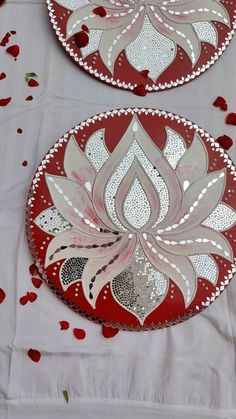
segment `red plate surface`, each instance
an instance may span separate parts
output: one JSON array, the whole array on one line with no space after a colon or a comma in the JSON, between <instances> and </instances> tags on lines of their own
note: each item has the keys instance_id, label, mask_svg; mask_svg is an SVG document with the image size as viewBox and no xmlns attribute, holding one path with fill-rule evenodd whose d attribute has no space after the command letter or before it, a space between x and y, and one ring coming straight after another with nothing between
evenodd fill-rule
<instances>
[{"instance_id":1,"label":"red plate surface","mask_svg":"<svg viewBox=\"0 0 236 419\"><path fill-rule=\"evenodd\" d=\"M236 234L235 168L228 156L210 136L197 126L181 117L162 111L147 109L120 109L98 115L80 124L63 136L47 154L39 166L32 183L27 209L27 234L32 255L44 279L61 300L74 310L94 321L110 326L128 330L143 330L160 328L176 324L200 312L218 297L233 278Z\"/></svg>"},{"instance_id":2,"label":"red plate surface","mask_svg":"<svg viewBox=\"0 0 236 419\"><path fill-rule=\"evenodd\" d=\"M78 66L94 77L111 85L125 89L133 90L137 85L144 85L147 92L162 90L178 86L190 81L211 67L223 53L233 36L235 28L235 17L236 1L202 0L102 0L47 0L50 18L57 36L68 54L74 59Z\"/></svg>"}]
</instances>

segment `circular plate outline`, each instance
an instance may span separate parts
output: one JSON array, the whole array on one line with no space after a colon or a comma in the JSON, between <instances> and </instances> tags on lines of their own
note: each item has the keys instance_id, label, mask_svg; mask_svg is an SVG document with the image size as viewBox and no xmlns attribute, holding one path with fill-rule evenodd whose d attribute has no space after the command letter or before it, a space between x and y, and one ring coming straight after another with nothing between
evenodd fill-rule
<instances>
[{"instance_id":1,"label":"circular plate outline","mask_svg":"<svg viewBox=\"0 0 236 419\"><path fill-rule=\"evenodd\" d=\"M140 326L133 328L117 322L113 323L89 314L80 309L79 307L74 305L61 293L55 287L46 273L40 259L37 258L37 251L34 245L34 240L31 231L31 221L30 207L33 206L34 194L41 177L46 164L54 157L54 153L61 143L67 142L70 135L97 121L100 121L104 118L122 115L139 115L144 114L168 118L177 121L178 124L182 123L190 129L193 129L208 142L225 162L226 167L230 169L236 183L236 168L228 155L210 135L197 125L190 121L173 113L150 108L132 108L122 109L124 108L98 114L77 125L61 137L54 145L45 156L38 167L33 179L28 197L26 212L26 231L29 247L34 261L42 277L59 299L75 312L94 322L108 327L117 328L128 331L144 331L162 329L182 322L194 316L202 311L215 301L228 285L236 272L236 256L234 259L235 264L231 264L231 270L228 270L228 274L221 283L220 287L216 287L216 291L209 297L193 310L183 316L179 316L168 321L153 324L144 327Z\"/></svg>"},{"instance_id":2,"label":"circular plate outline","mask_svg":"<svg viewBox=\"0 0 236 419\"><path fill-rule=\"evenodd\" d=\"M55 31L57 37L68 55L88 74L96 79L114 87L120 88L124 90L128 90L133 91L137 85L137 84L128 83L117 81L113 78L98 72L94 69L85 61L77 56L64 38L64 34L62 33L57 21L56 20L56 16L54 13L53 4L51 0L46 0L49 15L52 26ZM168 83L160 84L146 85L145 88L147 92L154 92L161 91L177 87L188 83L198 77L213 66L216 63L228 46L233 38L234 34L236 30L236 10L235 8L233 18L235 19L232 24L232 30L229 31L221 47L215 52L213 57L195 71L180 79L177 79Z\"/></svg>"}]
</instances>

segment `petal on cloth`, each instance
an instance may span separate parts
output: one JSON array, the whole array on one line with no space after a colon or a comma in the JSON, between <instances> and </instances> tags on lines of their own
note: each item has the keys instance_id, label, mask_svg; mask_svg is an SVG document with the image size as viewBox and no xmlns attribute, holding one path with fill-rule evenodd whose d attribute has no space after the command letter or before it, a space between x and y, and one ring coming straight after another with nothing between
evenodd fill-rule
<instances>
[{"instance_id":1,"label":"petal on cloth","mask_svg":"<svg viewBox=\"0 0 236 419\"><path fill-rule=\"evenodd\" d=\"M74 227L70 229L58 234L55 238L51 240L47 248L47 251L45 259L45 267L62 259L67 259L72 257L89 258L96 257L94 258L104 257L108 256L118 244L121 239L121 236L112 236L107 234L96 235L93 236L84 234Z\"/></svg>"},{"instance_id":2,"label":"petal on cloth","mask_svg":"<svg viewBox=\"0 0 236 419\"><path fill-rule=\"evenodd\" d=\"M98 295L106 283L110 282L112 278L120 274L126 267L130 263L136 244L136 237L134 236L130 239L128 239L128 234L121 239L121 240L115 250L111 251L109 256L102 258L91 258L87 263L83 272L82 279L82 284L83 290L85 297L92 307L95 308Z\"/></svg>"},{"instance_id":3,"label":"petal on cloth","mask_svg":"<svg viewBox=\"0 0 236 419\"><path fill-rule=\"evenodd\" d=\"M173 280L180 290L183 296L185 307L188 307L192 301L195 295L197 286L197 278L196 273L191 263L186 256L174 255L168 252L161 248L155 240L150 234L146 235L144 234L140 241L144 251L148 259L153 266Z\"/></svg>"}]
</instances>

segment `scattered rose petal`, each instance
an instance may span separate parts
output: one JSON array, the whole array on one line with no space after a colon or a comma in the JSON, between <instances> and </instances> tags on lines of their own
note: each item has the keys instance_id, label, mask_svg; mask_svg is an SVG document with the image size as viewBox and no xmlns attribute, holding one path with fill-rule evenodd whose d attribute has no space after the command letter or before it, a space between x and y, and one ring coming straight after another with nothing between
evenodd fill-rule
<instances>
[{"instance_id":1,"label":"scattered rose petal","mask_svg":"<svg viewBox=\"0 0 236 419\"><path fill-rule=\"evenodd\" d=\"M99 16L101 17L105 17L107 14L106 9L105 11L104 7L100 6L98 7L97 7L92 10L94 14Z\"/></svg>"},{"instance_id":2,"label":"scattered rose petal","mask_svg":"<svg viewBox=\"0 0 236 419\"><path fill-rule=\"evenodd\" d=\"M27 292L28 299L30 302L34 302L37 298L38 297L36 293L32 292Z\"/></svg>"},{"instance_id":3,"label":"scattered rose petal","mask_svg":"<svg viewBox=\"0 0 236 419\"><path fill-rule=\"evenodd\" d=\"M29 300L27 295L22 296L19 300L20 304L22 305L26 305L27 304Z\"/></svg>"},{"instance_id":4,"label":"scattered rose petal","mask_svg":"<svg viewBox=\"0 0 236 419\"><path fill-rule=\"evenodd\" d=\"M10 97L6 98L0 99L0 106L6 106L10 103L12 98Z\"/></svg>"},{"instance_id":5,"label":"scattered rose petal","mask_svg":"<svg viewBox=\"0 0 236 419\"><path fill-rule=\"evenodd\" d=\"M217 107L224 111L227 111L228 107L228 106L225 99L223 97L219 96L218 96L216 100L213 102L213 106Z\"/></svg>"},{"instance_id":6,"label":"scattered rose petal","mask_svg":"<svg viewBox=\"0 0 236 419\"><path fill-rule=\"evenodd\" d=\"M88 33L89 33L89 29L84 23L81 27L82 30Z\"/></svg>"},{"instance_id":7,"label":"scattered rose petal","mask_svg":"<svg viewBox=\"0 0 236 419\"><path fill-rule=\"evenodd\" d=\"M86 337L86 333L84 329L82 329L74 328L73 331L74 336L78 339L81 340L85 338Z\"/></svg>"},{"instance_id":8,"label":"scattered rose petal","mask_svg":"<svg viewBox=\"0 0 236 419\"><path fill-rule=\"evenodd\" d=\"M0 6L4 5L2 4L5 3L5 0L0 0Z\"/></svg>"},{"instance_id":9,"label":"scattered rose petal","mask_svg":"<svg viewBox=\"0 0 236 419\"><path fill-rule=\"evenodd\" d=\"M105 338L111 338L118 334L119 330L118 328L114 328L105 326L102 326L102 333Z\"/></svg>"},{"instance_id":10,"label":"scattered rose petal","mask_svg":"<svg viewBox=\"0 0 236 419\"><path fill-rule=\"evenodd\" d=\"M146 78L147 78L149 74L149 70L142 70L141 72L140 70L140 75L141 75Z\"/></svg>"},{"instance_id":11,"label":"scattered rose petal","mask_svg":"<svg viewBox=\"0 0 236 419\"><path fill-rule=\"evenodd\" d=\"M29 95L31 96L28 96L24 99L27 101L32 101L33 100L33 96Z\"/></svg>"},{"instance_id":12,"label":"scattered rose petal","mask_svg":"<svg viewBox=\"0 0 236 419\"><path fill-rule=\"evenodd\" d=\"M19 46L17 45L13 45L9 47L6 50L7 53L11 55L16 59L18 57L20 50Z\"/></svg>"},{"instance_id":13,"label":"scattered rose petal","mask_svg":"<svg viewBox=\"0 0 236 419\"><path fill-rule=\"evenodd\" d=\"M31 87L38 87L39 85L38 81L33 79L29 79L28 82L28 86Z\"/></svg>"},{"instance_id":14,"label":"scattered rose petal","mask_svg":"<svg viewBox=\"0 0 236 419\"><path fill-rule=\"evenodd\" d=\"M18 134L22 134L23 132L24 131L20 128L18 128L17 131Z\"/></svg>"},{"instance_id":15,"label":"scattered rose petal","mask_svg":"<svg viewBox=\"0 0 236 419\"><path fill-rule=\"evenodd\" d=\"M223 135L219 137L215 140L219 143L220 146L226 150L231 149L229 148L233 145L233 141L229 136L225 135Z\"/></svg>"},{"instance_id":16,"label":"scattered rose petal","mask_svg":"<svg viewBox=\"0 0 236 419\"><path fill-rule=\"evenodd\" d=\"M43 281L39 278L33 277L31 279L32 283L34 286L34 287L38 289L42 285Z\"/></svg>"},{"instance_id":17,"label":"scattered rose petal","mask_svg":"<svg viewBox=\"0 0 236 419\"><path fill-rule=\"evenodd\" d=\"M232 125L236 125L236 113L230 113L229 115L228 113L226 120L226 124Z\"/></svg>"},{"instance_id":18,"label":"scattered rose petal","mask_svg":"<svg viewBox=\"0 0 236 419\"><path fill-rule=\"evenodd\" d=\"M22 166L25 167L28 165L28 161L26 160L22 162Z\"/></svg>"},{"instance_id":19,"label":"scattered rose petal","mask_svg":"<svg viewBox=\"0 0 236 419\"><path fill-rule=\"evenodd\" d=\"M133 93L138 96L146 96L147 92L144 85L142 84L141 84L137 86L133 89Z\"/></svg>"},{"instance_id":20,"label":"scattered rose petal","mask_svg":"<svg viewBox=\"0 0 236 419\"><path fill-rule=\"evenodd\" d=\"M59 323L61 331L62 330L68 330L70 325L69 326L69 322L67 321L60 321Z\"/></svg>"},{"instance_id":21,"label":"scattered rose petal","mask_svg":"<svg viewBox=\"0 0 236 419\"><path fill-rule=\"evenodd\" d=\"M63 394L64 398L67 403L69 402L69 397L68 390L63 390Z\"/></svg>"},{"instance_id":22,"label":"scattered rose petal","mask_svg":"<svg viewBox=\"0 0 236 419\"><path fill-rule=\"evenodd\" d=\"M34 263L29 266L29 271L32 276L38 274L38 270L36 265Z\"/></svg>"},{"instance_id":23,"label":"scattered rose petal","mask_svg":"<svg viewBox=\"0 0 236 419\"><path fill-rule=\"evenodd\" d=\"M39 362L40 358L41 358L41 354L38 350L34 349L33 350L32 348L28 350L28 355L30 359L34 362Z\"/></svg>"},{"instance_id":24,"label":"scattered rose petal","mask_svg":"<svg viewBox=\"0 0 236 419\"><path fill-rule=\"evenodd\" d=\"M3 302L6 296L6 295L3 289L1 287L0 290L0 304Z\"/></svg>"},{"instance_id":25,"label":"scattered rose petal","mask_svg":"<svg viewBox=\"0 0 236 419\"><path fill-rule=\"evenodd\" d=\"M11 30L10 32L13 36L14 34L15 36L16 32L15 30Z\"/></svg>"},{"instance_id":26,"label":"scattered rose petal","mask_svg":"<svg viewBox=\"0 0 236 419\"><path fill-rule=\"evenodd\" d=\"M0 74L0 80L2 80L6 78L6 74L3 72L1 73Z\"/></svg>"},{"instance_id":27,"label":"scattered rose petal","mask_svg":"<svg viewBox=\"0 0 236 419\"><path fill-rule=\"evenodd\" d=\"M83 31L81 31L76 34L75 35L75 42L78 48L82 48L88 45L89 41L89 37L87 33Z\"/></svg>"},{"instance_id":28,"label":"scattered rose petal","mask_svg":"<svg viewBox=\"0 0 236 419\"><path fill-rule=\"evenodd\" d=\"M0 43L0 46L5 47L8 43L10 39L11 35L11 33L9 32L7 32L2 39Z\"/></svg>"}]
</instances>

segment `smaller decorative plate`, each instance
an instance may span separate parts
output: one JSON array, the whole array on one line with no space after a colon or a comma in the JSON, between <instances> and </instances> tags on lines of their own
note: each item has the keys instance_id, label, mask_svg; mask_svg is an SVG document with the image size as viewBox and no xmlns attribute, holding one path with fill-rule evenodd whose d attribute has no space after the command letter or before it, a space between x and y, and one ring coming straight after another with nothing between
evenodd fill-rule
<instances>
[{"instance_id":1,"label":"smaller decorative plate","mask_svg":"<svg viewBox=\"0 0 236 419\"><path fill-rule=\"evenodd\" d=\"M47 283L66 304L76 311L97 322L114 327L130 330L147 330L173 325L198 313L212 302L228 284L235 271L234 263L236 232L235 168L228 156L210 136L191 122L170 113L149 109L122 109L98 115L77 126L59 140L42 161L33 180L27 211L27 229L29 244L35 261Z\"/></svg>"},{"instance_id":2,"label":"smaller decorative plate","mask_svg":"<svg viewBox=\"0 0 236 419\"><path fill-rule=\"evenodd\" d=\"M57 35L66 51L75 61L82 68L92 76L114 86L132 90L140 84L144 86L146 91L158 91L181 85L193 79L209 68L222 54L232 38L236 25L236 0L228 1L222 0L99 0L47 0L50 18Z\"/></svg>"}]
</instances>

